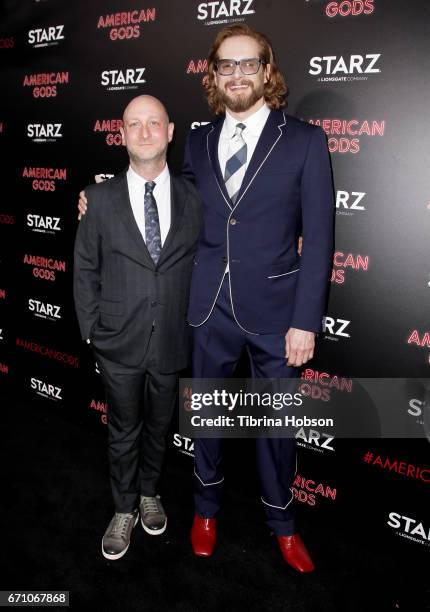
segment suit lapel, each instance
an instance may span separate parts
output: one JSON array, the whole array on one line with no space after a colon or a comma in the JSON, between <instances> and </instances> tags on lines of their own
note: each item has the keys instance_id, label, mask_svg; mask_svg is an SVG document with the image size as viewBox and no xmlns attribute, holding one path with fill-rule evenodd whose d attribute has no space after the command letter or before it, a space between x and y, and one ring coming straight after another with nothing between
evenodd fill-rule
<instances>
[{"instance_id":1,"label":"suit lapel","mask_svg":"<svg viewBox=\"0 0 430 612\"><path fill-rule=\"evenodd\" d=\"M269 157L275 145L282 134L282 127L286 122L284 113L281 111L274 111L272 110L268 117L246 171L236 201L235 208L240 202L243 196L248 189L251 183Z\"/></svg>"},{"instance_id":2,"label":"suit lapel","mask_svg":"<svg viewBox=\"0 0 430 612\"><path fill-rule=\"evenodd\" d=\"M129 196L126 174L124 170L117 183L114 194L114 207L117 214L136 247L140 262L147 267L154 268L155 265L150 255L138 226L134 217Z\"/></svg>"},{"instance_id":3,"label":"suit lapel","mask_svg":"<svg viewBox=\"0 0 430 612\"><path fill-rule=\"evenodd\" d=\"M160 266L167 255L171 247L182 220L186 199L185 191L180 181L176 177L170 176L171 206L171 222L169 230L162 248L158 264Z\"/></svg>"},{"instance_id":4,"label":"suit lapel","mask_svg":"<svg viewBox=\"0 0 430 612\"><path fill-rule=\"evenodd\" d=\"M220 135L224 121L224 117L223 117L214 122L212 129L207 136L207 150L209 161L217 183L223 197L229 208L232 208L232 203L228 194L221 171L218 155L218 147Z\"/></svg>"}]
</instances>

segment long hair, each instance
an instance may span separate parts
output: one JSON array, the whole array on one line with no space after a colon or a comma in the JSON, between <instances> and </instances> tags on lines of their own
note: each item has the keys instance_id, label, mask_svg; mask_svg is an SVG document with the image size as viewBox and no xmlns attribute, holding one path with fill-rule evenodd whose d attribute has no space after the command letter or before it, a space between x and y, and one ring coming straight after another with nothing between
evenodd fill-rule
<instances>
[{"instance_id":1,"label":"long hair","mask_svg":"<svg viewBox=\"0 0 430 612\"><path fill-rule=\"evenodd\" d=\"M276 64L271 44L265 35L254 30L245 24L238 24L223 28L217 35L209 53L208 62L208 74L203 78L203 83L206 93L208 105L212 111L217 115L221 114L225 112L225 104L221 101L215 81L214 74L214 64L218 58L217 55L219 48L225 39L235 36L248 36L257 42L260 52L260 57L266 64L270 64L270 74L267 83L264 84L264 97L267 105L272 109L277 109L285 105L284 95L287 93L287 86L285 81Z\"/></svg>"}]
</instances>

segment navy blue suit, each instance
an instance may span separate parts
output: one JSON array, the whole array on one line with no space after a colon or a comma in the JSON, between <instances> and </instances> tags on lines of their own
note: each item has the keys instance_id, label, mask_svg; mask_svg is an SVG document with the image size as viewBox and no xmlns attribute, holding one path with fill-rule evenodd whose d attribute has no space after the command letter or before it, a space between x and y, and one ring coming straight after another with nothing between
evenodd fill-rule
<instances>
[{"instance_id":1,"label":"navy blue suit","mask_svg":"<svg viewBox=\"0 0 430 612\"><path fill-rule=\"evenodd\" d=\"M284 378L297 376L299 370L285 366L285 335L290 327L317 332L321 330L332 263L333 223L334 208L331 170L325 134L320 128L296 119L279 110L272 109L250 160L235 205L231 202L224 184L218 159L218 143L224 117L190 133L185 152L184 174L194 181L203 201L203 227L195 259L191 287L188 321L194 328L193 377L212 378L231 376L244 347L250 354L253 377ZM257 463L268 525L280 535L290 535L295 529L291 506L292 494L290 488L295 468L295 448L292 440L258 439L257 444ZM196 510L201 516L212 517L219 508L222 485L221 446L220 440L195 440ZM297 253L298 237L303 234L303 249L301 257ZM227 261L230 272L225 275Z\"/></svg>"}]
</instances>

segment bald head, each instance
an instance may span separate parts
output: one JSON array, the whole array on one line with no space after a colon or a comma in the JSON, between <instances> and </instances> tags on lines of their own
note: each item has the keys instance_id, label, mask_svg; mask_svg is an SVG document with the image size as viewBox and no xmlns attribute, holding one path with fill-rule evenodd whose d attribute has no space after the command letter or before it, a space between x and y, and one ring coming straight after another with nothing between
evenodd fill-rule
<instances>
[{"instance_id":1,"label":"bald head","mask_svg":"<svg viewBox=\"0 0 430 612\"><path fill-rule=\"evenodd\" d=\"M155 97L148 95L140 95L131 100L123 112L123 125L120 129L123 143L127 148L132 168L148 180L153 180L163 169L166 164L166 156L168 145L173 136L174 124L170 122L167 112L163 104Z\"/></svg>"},{"instance_id":2,"label":"bald head","mask_svg":"<svg viewBox=\"0 0 430 612\"><path fill-rule=\"evenodd\" d=\"M166 109L159 99L150 95L139 95L131 100L124 110L123 117L123 121L125 122L134 116L143 113L154 113L159 116L163 116L166 123L169 124L169 117Z\"/></svg>"}]
</instances>

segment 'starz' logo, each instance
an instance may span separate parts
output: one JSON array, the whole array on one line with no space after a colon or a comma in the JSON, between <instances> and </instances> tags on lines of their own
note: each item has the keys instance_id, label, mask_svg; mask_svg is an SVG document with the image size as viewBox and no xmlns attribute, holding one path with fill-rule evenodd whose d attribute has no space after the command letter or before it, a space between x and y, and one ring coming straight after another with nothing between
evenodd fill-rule
<instances>
[{"instance_id":1,"label":"'starz' logo","mask_svg":"<svg viewBox=\"0 0 430 612\"><path fill-rule=\"evenodd\" d=\"M335 451L334 447L330 445L335 438L326 433L322 433L317 430L311 429L306 429L302 426L295 435L295 437L299 446L304 446L313 450L320 452L324 449L330 451Z\"/></svg>"},{"instance_id":2,"label":"'starz' logo","mask_svg":"<svg viewBox=\"0 0 430 612\"><path fill-rule=\"evenodd\" d=\"M50 46L59 44L59 41L65 40L64 31L64 25L59 25L57 26L52 26L45 28L41 28L33 29L28 32L28 43L32 45L34 48Z\"/></svg>"},{"instance_id":3,"label":"'starz' logo","mask_svg":"<svg viewBox=\"0 0 430 612\"><path fill-rule=\"evenodd\" d=\"M62 130L62 123L50 123L44 124L34 123L27 125L27 136L34 142L39 143L50 142L54 142L58 139L63 137Z\"/></svg>"},{"instance_id":4,"label":"'starz' logo","mask_svg":"<svg viewBox=\"0 0 430 612\"><path fill-rule=\"evenodd\" d=\"M101 84L109 90L120 90L137 89L139 85L143 85L147 82L143 77L146 68L140 67L135 68L128 68L124 70L117 69L105 70L101 73Z\"/></svg>"},{"instance_id":5,"label":"'starz' logo","mask_svg":"<svg viewBox=\"0 0 430 612\"><path fill-rule=\"evenodd\" d=\"M387 524L394 529L398 530L397 534L402 537L409 539L421 544L430 545L430 529L426 530L424 527L422 522L419 522L415 519L400 514L395 512L390 512Z\"/></svg>"},{"instance_id":6,"label":"'starz' logo","mask_svg":"<svg viewBox=\"0 0 430 612\"><path fill-rule=\"evenodd\" d=\"M61 319L61 307L57 305L46 303L40 300L32 298L29 298L28 303L28 308L30 312L34 314L36 317L55 321Z\"/></svg>"},{"instance_id":7,"label":"'starz' logo","mask_svg":"<svg viewBox=\"0 0 430 612\"><path fill-rule=\"evenodd\" d=\"M60 217L44 216L37 214L32 214L28 213L27 216L27 225L32 231L41 233L54 234L58 232L62 231L62 229L59 224L60 224Z\"/></svg>"},{"instance_id":8,"label":"'starz' logo","mask_svg":"<svg viewBox=\"0 0 430 612\"><path fill-rule=\"evenodd\" d=\"M313 76L324 75L318 78L318 81L342 81L367 80L369 76L360 76L362 75L377 74L381 73L381 69L377 67L377 63L381 56L381 53L374 54L370 53L365 55L356 54L352 54L346 59L342 56L316 56L311 58L309 62L310 66L308 73Z\"/></svg>"},{"instance_id":9,"label":"'starz' logo","mask_svg":"<svg viewBox=\"0 0 430 612\"><path fill-rule=\"evenodd\" d=\"M331 317L327 316L323 318L323 330L326 334L330 334L330 339L335 339L336 341L339 337L344 338L350 338L350 334L344 330L347 329L351 322L347 320L339 319L335 319ZM327 335L324 337L327 338Z\"/></svg>"},{"instance_id":10,"label":"'starz' logo","mask_svg":"<svg viewBox=\"0 0 430 612\"><path fill-rule=\"evenodd\" d=\"M350 211L363 211L367 209L361 204L366 195L366 192L350 192L341 190L337 190L336 195L336 211L338 216L339 215L351 216L355 213Z\"/></svg>"},{"instance_id":11,"label":"'starz' logo","mask_svg":"<svg viewBox=\"0 0 430 612\"><path fill-rule=\"evenodd\" d=\"M35 378L30 379L31 388L36 391L37 394L48 399L55 400L62 400L61 392L63 392L61 388L45 382L39 379Z\"/></svg>"},{"instance_id":12,"label":"'starz' logo","mask_svg":"<svg viewBox=\"0 0 430 612\"><path fill-rule=\"evenodd\" d=\"M255 10L251 8L253 4L254 0L231 0L227 1L215 1L199 4L198 7L197 20L205 22L205 25L213 25L244 21L246 16L249 16L255 14Z\"/></svg>"},{"instance_id":13,"label":"'starz' logo","mask_svg":"<svg viewBox=\"0 0 430 612\"><path fill-rule=\"evenodd\" d=\"M192 439L181 435L179 433L175 433L173 437L173 442L174 446L178 448L179 452L180 452L189 456L194 456L194 443Z\"/></svg>"}]
</instances>

